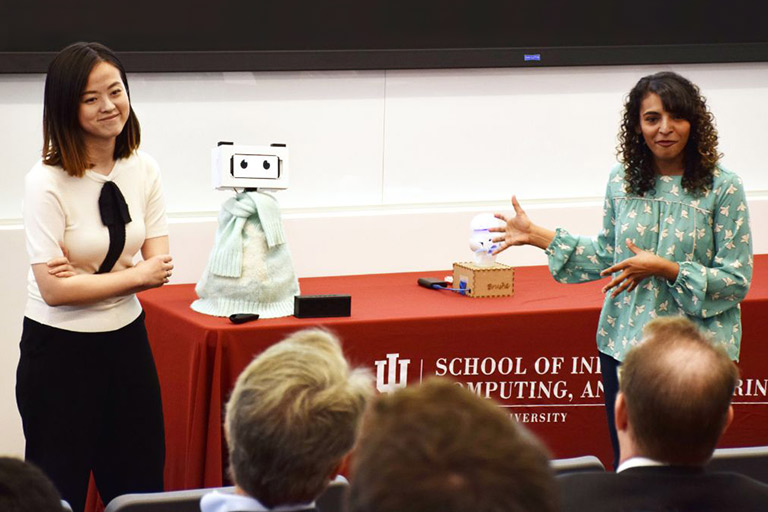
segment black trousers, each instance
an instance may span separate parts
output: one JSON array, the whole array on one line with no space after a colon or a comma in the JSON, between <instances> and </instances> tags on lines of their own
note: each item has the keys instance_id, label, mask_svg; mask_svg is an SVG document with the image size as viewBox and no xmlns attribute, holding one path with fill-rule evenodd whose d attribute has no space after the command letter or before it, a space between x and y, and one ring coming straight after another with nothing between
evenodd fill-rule
<instances>
[{"instance_id":1,"label":"black trousers","mask_svg":"<svg viewBox=\"0 0 768 512\"><path fill-rule=\"evenodd\" d=\"M104 504L119 495L131 492L157 492L163 490L163 470L165 455L164 433L159 381L148 341L142 313L134 322L116 331L93 333L74 332L47 326L25 317L20 347L21 354L17 372L16 395L26 441L26 459L36 464L46 473L75 512L83 512L91 471Z\"/></svg>"},{"instance_id":2,"label":"black trousers","mask_svg":"<svg viewBox=\"0 0 768 512\"><path fill-rule=\"evenodd\" d=\"M619 390L618 375L618 369L621 364L621 362L606 354L599 352L599 356L601 365L601 373L604 390L604 395L609 433L614 455L613 462L613 470L617 469L620 459L620 452L614 413L616 398Z\"/></svg>"}]
</instances>

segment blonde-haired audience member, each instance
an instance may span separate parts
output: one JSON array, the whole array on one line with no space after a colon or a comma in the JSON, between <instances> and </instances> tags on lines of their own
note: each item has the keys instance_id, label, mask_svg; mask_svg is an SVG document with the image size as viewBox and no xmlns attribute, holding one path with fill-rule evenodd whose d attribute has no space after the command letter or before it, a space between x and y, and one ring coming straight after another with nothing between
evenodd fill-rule
<instances>
[{"instance_id":1,"label":"blonde-haired audience member","mask_svg":"<svg viewBox=\"0 0 768 512\"><path fill-rule=\"evenodd\" d=\"M432 377L419 386L405 388L390 395L381 395L373 403L364 418L360 441L353 457L349 512L554 512L558 510L556 485L546 451L538 441L494 402L480 397L451 381Z\"/></svg>"},{"instance_id":2,"label":"blonde-haired audience member","mask_svg":"<svg viewBox=\"0 0 768 512\"><path fill-rule=\"evenodd\" d=\"M733 419L732 396L739 377L738 370L722 347L705 336L691 320L681 316L657 318L644 327L643 342L629 352L619 372L619 392L614 409L621 457L617 473L575 473L559 477L564 512L580 512L586 510L593 512L624 510L639 511L651 510L685 512L768 511L768 486L740 474L723 472L709 472L704 469L723 433Z\"/></svg>"},{"instance_id":3,"label":"blonde-haired audience member","mask_svg":"<svg viewBox=\"0 0 768 512\"><path fill-rule=\"evenodd\" d=\"M202 512L245 512L279 508L281 512L315 509L314 501L336 475L344 458L356 442L360 419L373 389L369 370L351 368L344 356L337 338L325 330L311 329L298 332L262 352L241 372L226 408L225 430L229 447L230 473L236 487L236 494L210 493L201 499Z\"/></svg>"}]
</instances>

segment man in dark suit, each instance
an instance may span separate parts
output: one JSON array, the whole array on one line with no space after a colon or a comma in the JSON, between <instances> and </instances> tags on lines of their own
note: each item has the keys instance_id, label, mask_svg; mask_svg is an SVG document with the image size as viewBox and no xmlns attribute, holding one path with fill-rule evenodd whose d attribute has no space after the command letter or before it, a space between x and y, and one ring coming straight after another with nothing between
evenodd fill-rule
<instances>
[{"instance_id":1,"label":"man in dark suit","mask_svg":"<svg viewBox=\"0 0 768 512\"><path fill-rule=\"evenodd\" d=\"M557 489L546 452L536 438L515 421L493 401L483 398L449 380L434 377L417 386L404 388L390 395L380 395L365 414L360 441L355 451L351 479L349 512L557 512Z\"/></svg>"},{"instance_id":2,"label":"man in dark suit","mask_svg":"<svg viewBox=\"0 0 768 512\"><path fill-rule=\"evenodd\" d=\"M629 512L666 511L683 512L768 511L768 486L742 475L731 473L709 473L704 468L720 437L733 419L731 400L738 378L738 370L722 348L713 344L691 321L683 317L664 317L650 322L645 328L643 342L629 353L620 370L615 415L622 458L616 473L576 473L559 477L564 512L603 511Z\"/></svg>"},{"instance_id":3,"label":"man in dark suit","mask_svg":"<svg viewBox=\"0 0 768 512\"><path fill-rule=\"evenodd\" d=\"M367 369L352 369L344 357L339 340L323 329L310 329L297 332L258 355L239 376L226 408L225 429L229 450L230 472L235 485L235 495L213 491L201 499L201 512L261 512L279 508L280 512L317 512L315 501L337 474L344 459L355 443L359 424L368 398L373 393L372 376Z\"/></svg>"}]
</instances>

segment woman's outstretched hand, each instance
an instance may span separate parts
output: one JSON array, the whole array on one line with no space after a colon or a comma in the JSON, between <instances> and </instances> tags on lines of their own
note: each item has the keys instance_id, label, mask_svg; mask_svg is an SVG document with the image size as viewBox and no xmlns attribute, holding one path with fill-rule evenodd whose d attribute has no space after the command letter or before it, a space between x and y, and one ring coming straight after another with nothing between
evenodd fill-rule
<instances>
[{"instance_id":1,"label":"woman's outstretched hand","mask_svg":"<svg viewBox=\"0 0 768 512\"><path fill-rule=\"evenodd\" d=\"M530 237L532 224L526 213L520 205L515 196L512 196L511 202L515 212L514 216L510 217L497 213L493 216L505 222L505 226L493 227L488 230L494 232L504 233L504 235L493 238L493 242L500 243L499 247L493 254L495 255L512 246L524 245L530 243Z\"/></svg>"},{"instance_id":2,"label":"woman's outstretched hand","mask_svg":"<svg viewBox=\"0 0 768 512\"><path fill-rule=\"evenodd\" d=\"M493 216L505 222L505 226L490 228L490 232L504 233L504 235L495 237L492 241L500 244L499 248L493 253L495 255L503 251L512 246L527 245L533 245L545 250L555 237L555 232L539 226L531 222L528 216L519 203L513 194L511 201L516 215L509 217L498 213Z\"/></svg>"},{"instance_id":3,"label":"woman's outstretched hand","mask_svg":"<svg viewBox=\"0 0 768 512\"><path fill-rule=\"evenodd\" d=\"M661 276L673 281L677 278L679 270L678 264L660 257L649 251L638 248L631 240L627 238L626 243L627 247L634 255L602 271L601 276L607 276L619 272L602 290L603 294L613 289L611 297L615 297L623 291L631 292L645 279L651 276Z\"/></svg>"}]
</instances>

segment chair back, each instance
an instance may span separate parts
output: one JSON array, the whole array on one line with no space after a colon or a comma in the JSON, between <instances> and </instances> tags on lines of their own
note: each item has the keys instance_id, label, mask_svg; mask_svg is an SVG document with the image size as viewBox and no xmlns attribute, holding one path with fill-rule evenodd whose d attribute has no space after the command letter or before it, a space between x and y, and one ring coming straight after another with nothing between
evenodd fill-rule
<instances>
[{"instance_id":1,"label":"chair back","mask_svg":"<svg viewBox=\"0 0 768 512\"><path fill-rule=\"evenodd\" d=\"M551 465L556 475L560 475L570 473L593 471L605 471L605 468L601 461L595 456L589 455L571 458L555 459L551 460Z\"/></svg>"},{"instance_id":2,"label":"chair back","mask_svg":"<svg viewBox=\"0 0 768 512\"><path fill-rule=\"evenodd\" d=\"M707 470L712 471L727 471L740 473L762 482L768 484L768 446L754 446L756 447L732 448L726 448L716 449L710 461L707 466Z\"/></svg>"},{"instance_id":3,"label":"chair back","mask_svg":"<svg viewBox=\"0 0 768 512\"><path fill-rule=\"evenodd\" d=\"M320 512L344 512L346 509L346 501L349 488L349 484L347 480L342 477L337 477L337 480L332 481L321 495L317 498L316 503L317 507Z\"/></svg>"},{"instance_id":4,"label":"chair back","mask_svg":"<svg viewBox=\"0 0 768 512\"><path fill-rule=\"evenodd\" d=\"M142 493L121 495L111 500L105 508L105 512L200 512L200 500L202 496L214 490L224 493L234 493L234 487L209 488L151 493Z\"/></svg>"},{"instance_id":5,"label":"chair back","mask_svg":"<svg viewBox=\"0 0 768 512\"><path fill-rule=\"evenodd\" d=\"M220 488L208 488L154 493L128 494L116 497L107 506L104 512L200 512L200 499L206 494L214 490L223 493L234 493L234 487L224 487ZM330 483L324 492L316 499L316 505L320 512L343 512L349 485L343 478Z\"/></svg>"}]
</instances>

